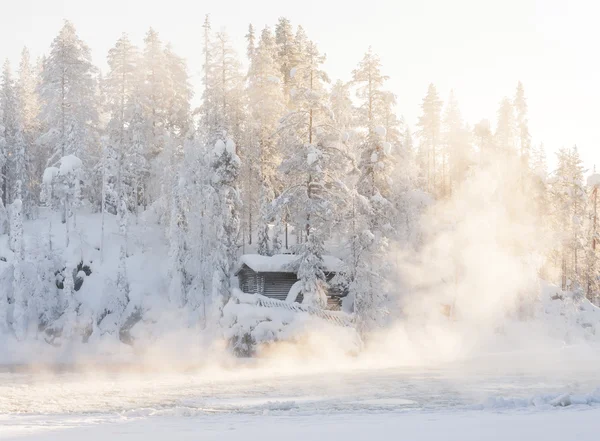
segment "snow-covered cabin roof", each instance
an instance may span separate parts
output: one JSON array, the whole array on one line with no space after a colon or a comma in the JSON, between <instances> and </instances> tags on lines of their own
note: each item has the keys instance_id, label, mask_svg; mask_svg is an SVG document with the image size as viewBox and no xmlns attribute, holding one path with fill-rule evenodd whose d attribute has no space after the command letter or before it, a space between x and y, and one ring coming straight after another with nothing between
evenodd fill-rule
<instances>
[{"instance_id":1,"label":"snow-covered cabin roof","mask_svg":"<svg viewBox=\"0 0 600 441\"><path fill-rule=\"evenodd\" d=\"M245 265L257 273L272 272L296 273L293 268L295 263L299 257L298 255L284 254L269 256L264 256L255 254L242 255L236 268L235 273L237 274L241 269ZM323 255L324 267L325 272L337 272L341 270L343 263L338 257Z\"/></svg>"}]
</instances>

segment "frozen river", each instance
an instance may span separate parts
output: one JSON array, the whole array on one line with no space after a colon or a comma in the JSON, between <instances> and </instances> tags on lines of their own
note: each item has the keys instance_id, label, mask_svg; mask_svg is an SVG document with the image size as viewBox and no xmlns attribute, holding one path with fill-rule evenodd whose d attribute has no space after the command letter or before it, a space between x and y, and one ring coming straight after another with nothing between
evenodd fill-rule
<instances>
[{"instance_id":1,"label":"frozen river","mask_svg":"<svg viewBox=\"0 0 600 441\"><path fill-rule=\"evenodd\" d=\"M544 436L548 439L597 439L596 423L600 415L600 369L596 366L548 366L540 370L492 363L488 360L484 366L454 365L437 368L347 368L334 373L324 369L303 373L301 369L267 368L247 366L224 369L188 369L176 372L158 372L133 368L92 370L81 372L69 366L40 371L16 367L3 367L0 373L0 439L101 440L118 433L125 439L168 439L172 440L233 439L315 439L327 432L327 439L367 439L369 433L378 434L379 439L405 439L399 433L412 434L407 439L501 439L527 432L533 437Z\"/></svg>"}]
</instances>

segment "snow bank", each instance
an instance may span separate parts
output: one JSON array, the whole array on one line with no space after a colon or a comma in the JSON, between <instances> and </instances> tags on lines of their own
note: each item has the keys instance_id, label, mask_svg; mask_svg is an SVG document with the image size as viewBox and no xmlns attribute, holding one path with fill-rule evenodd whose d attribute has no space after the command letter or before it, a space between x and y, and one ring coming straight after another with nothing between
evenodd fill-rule
<instances>
[{"instance_id":1,"label":"snow bank","mask_svg":"<svg viewBox=\"0 0 600 441\"><path fill-rule=\"evenodd\" d=\"M66 175L82 168L82 161L77 157L73 155L68 155L60 159L60 164L59 173L62 175Z\"/></svg>"},{"instance_id":2,"label":"snow bank","mask_svg":"<svg viewBox=\"0 0 600 441\"><path fill-rule=\"evenodd\" d=\"M223 317L220 323L224 329L224 336L236 354L244 356L259 354L268 346L278 342L297 342L303 340L307 335L316 331L322 332L331 336L342 335L338 342L338 350L351 352L357 351L360 345L360 339L352 326L341 326L344 322L348 325L352 317L342 312L336 311L322 311L271 299L257 294L246 294L235 288L233 294L223 311Z\"/></svg>"},{"instance_id":3,"label":"snow bank","mask_svg":"<svg viewBox=\"0 0 600 441\"><path fill-rule=\"evenodd\" d=\"M588 394L575 394L565 393L538 395L527 398L509 398L498 396L489 397L481 404L469 407L473 409L482 410L500 410L515 409L533 407L545 409L556 407L564 407L581 405L588 406L600 404L600 389L598 389Z\"/></svg>"}]
</instances>

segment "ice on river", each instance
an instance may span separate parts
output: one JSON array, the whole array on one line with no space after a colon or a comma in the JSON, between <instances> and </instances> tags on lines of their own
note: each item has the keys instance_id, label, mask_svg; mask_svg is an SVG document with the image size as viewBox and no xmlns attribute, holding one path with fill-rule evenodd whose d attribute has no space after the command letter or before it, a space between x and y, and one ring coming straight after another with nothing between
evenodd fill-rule
<instances>
[{"instance_id":1,"label":"ice on river","mask_svg":"<svg viewBox=\"0 0 600 441\"><path fill-rule=\"evenodd\" d=\"M77 371L69 367L40 372L10 367L0 373L0 439L84 440L89 441L110 439L118 435L119 439L145 440L280 439L285 436L286 441L326 438L330 440L399 439L421 440L440 439L449 440L514 439L577 440L597 439L593 429L600 413L600 371L584 364L530 368L516 364L509 369L489 361L485 363L456 364L435 368L350 369L304 373L299 369L291 371L251 365L216 370L204 368L157 372L135 369Z\"/></svg>"}]
</instances>

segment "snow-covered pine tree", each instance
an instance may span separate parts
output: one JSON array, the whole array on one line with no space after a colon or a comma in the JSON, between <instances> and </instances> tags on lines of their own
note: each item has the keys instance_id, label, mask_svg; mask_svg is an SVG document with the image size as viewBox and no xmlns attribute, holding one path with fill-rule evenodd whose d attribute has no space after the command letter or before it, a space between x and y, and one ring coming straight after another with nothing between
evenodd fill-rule
<instances>
[{"instance_id":1,"label":"snow-covered pine tree","mask_svg":"<svg viewBox=\"0 0 600 441\"><path fill-rule=\"evenodd\" d=\"M108 140L107 149L115 151L107 152L104 157L105 161L114 157L115 167L108 168L102 163L104 177L102 181L108 184L114 183L115 202L113 210L108 209L113 213L117 212L125 193L131 193L124 188L125 158L130 156L131 147L127 133L130 115L128 111L133 94L137 87L139 58L138 50L130 41L127 35L123 34L116 43L114 47L110 49L107 58L109 70L103 82L104 94L106 98L107 110L110 116L106 129Z\"/></svg>"},{"instance_id":2,"label":"snow-covered pine tree","mask_svg":"<svg viewBox=\"0 0 600 441\"><path fill-rule=\"evenodd\" d=\"M256 47L256 39L254 27L251 23L248 27L248 32L245 36L245 38L247 42L247 46L246 54L249 61L252 62L252 58L253 58Z\"/></svg>"},{"instance_id":3,"label":"snow-covered pine tree","mask_svg":"<svg viewBox=\"0 0 600 441\"><path fill-rule=\"evenodd\" d=\"M587 240L585 244L586 258L585 292L588 299L598 306L600 299L600 276L598 272L598 265L600 258L600 246L599 242L600 238L598 220L598 204L599 200L598 190L600 187L600 175L596 173L594 168L594 172L587 179L587 198L588 198L586 222L586 230Z\"/></svg>"},{"instance_id":4,"label":"snow-covered pine tree","mask_svg":"<svg viewBox=\"0 0 600 441\"><path fill-rule=\"evenodd\" d=\"M280 17L275 27L275 44L277 48L276 53L276 59L279 65L280 73L283 83L283 93L285 98L289 100L292 80L292 69L297 65L300 60L301 55L298 53L298 49L292 26L290 20L284 17Z\"/></svg>"},{"instance_id":5,"label":"snow-covered pine tree","mask_svg":"<svg viewBox=\"0 0 600 441\"><path fill-rule=\"evenodd\" d=\"M213 38L211 24L209 15L207 14L202 26L203 30L203 39L202 50L204 59L202 69L203 77L202 81L203 87L202 102L198 112L200 115L200 122L198 128L198 138L207 143L209 132L214 132L217 130L215 118L216 106L217 98L212 95L216 92L213 83L214 77L212 73L214 67Z\"/></svg>"},{"instance_id":6,"label":"snow-covered pine tree","mask_svg":"<svg viewBox=\"0 0 600 441\"><path fill-rule=\"evenodd\" d=\"M430 84L426 95L423 100L421 105L422 113L419 119L418 125L419 129L417 133L419 140L419 152L418 156L420 164L425 176L425 189L434 196L438 194L440 190L438 172L438 164L439 160L438 155L442 139L441 134L442 123L441 118L442 102L439 97L436 89L434 85Z\"/></svg>"},{"instance_id":7,"label":"snow-covered pine tree","mask_svg":"<svg viewBox=\"0 0 600 441\"><path fill-rule=\"evenodd\" d=\"M161 155L169 142L167 131L169 76L163 43L160 38L158 32L151 27L145 37L140 69L142 74L140 101L142 108L145 132L143 137L145 142L145 156L148 162L149 172L149 179L145 184L145 197L148 204L153 203L160 199L161 203L157 208L159 212L161 221L164 225L168 225L170 195L164 181L164 176L171 153L167 152L165 157Z\"/></svg>"},{"instance_id":8,"label":"snow-covered pine tree","mask_svg":"<svg viewBox=\"0 0 600 441\"><path fill-rule=\"evenodd\" d=\"M23 139L23 149L22 160L26 174L23 179L23 190L24 216L33 217L37 212L36 208L39 204L40 184L39 178L43 173L46 165L44 156L40 150L40 146L36 142L40 133L41 124L39 120L40 104L37 90L39 79L34 67L31 62L28 48L23 48L21 55L17 84L17 99Z\"/></svg>"},{"instance_id":9,"label":"snow-covered pine tree","mask_svg":"<svg viewBox=\"0 0 600 441\"><path fill-rule=\"evenodd\" d=\"M344 145L339 141L340 135L334 128L331 111L328 106L329 98L324 86L330 81L321 66L325 59L319 52L315 44L309 41L301 63L296 66L293 77L292 102L293 111L282 120L281 130L293 143L288 144L282 168L284 180L284 189L275 202L276 210L280 213L285 212L290 213L290 219L295 228L304 232L305 240L297 246L298 259L296 263L298 277L302 285L303 303L313 306L323 308L327 305L327 283L325 279L323 258L325 242L330 237L338 219L337 214L338 210L347 200L348 190L342 180L348 161L348 156Z\"/></svg>"},{"instance_id":10,"label":"snow-covered pine tree","mask_svg":"<svg viewBox=\"0 0 600 441\"><path fill-rule=\"evenodd\" d=\"M517 124L513 104L509 98L504 98L501 102L497 114L497 120L496 131L494 135L496 145L500 150L512 155L517 154L517 145L518 139Z\"/></svg>"},{"instance_id":11,"label":"snow-covered pine tree","mask_svg":"<svg viewBox=\"0 0 600 441\"><path fill-rule=\"evenodd\" d=\"M255 175L258 182L250 182L246 191L250 197L258 188L259 200L259 215L257 223L258 237L258 253L262 255L270 255L269 225L273 220L271 212L271 204L275 196L280 191L276 168L280 165L281 158L277 143L276 133L280 117L284 113L285 107L278 67L275 57L276 47L269 29L265 28L262 33L258 44L254 51L248 75L248 93L251 122L252 139L254 143L255 157L248 158L247 165L257 168Z\"/></svg>"},{"instance_id":12,"label":"snow-covered pine tree","mask_svg":"<svg viewBox=\"0 0 600 441\"><path fill-rule=\"evenodd\" d=\"M338 80L332 87L330 98L330 105L336 127L347 141L351 136L351 131L355 129L357 121L356 120L356 110L353 105L350 95L350 84Z\"/></svg>"},{"instance_id":13,"label":"snow-covered pine tree","mask_svg":"<svg viewBox=\"0 0 600 441\"><path fill-rule=\"evenodd\" d=\"M453 91L451 90L444 113L443 120L443 131L442 131L444 150L443 149L442 195L450 196L459 184L466 178L468 170L472 161L472 154L470 142L470 132L464 124L458 104Z\"/></svg>"},{"instance_id":14,"label":"snow-covered pine tree","mask_svg":"<svg viewBox=\"0 0 600 441\"><path fill-rule=\"evenodd\" d=\"M582 246L585 241L583 226L583 220L585 216L586 204L586 192L584 187L583 178L584 169L576 147L571 148L561 148L557 154L557 168L550 180L549 196L550 200L553 226L557 236L558 247L554 251L556 265L560 278L560 284L562 288L572 290L586 285L581 280L583 266L582 261L584 254Z\"/></svg>"},{"instance_id":15,"label":"snow-covered pine tree","mask_svg":"<svg viewBox=\"0 0 600 441\"><path fill-rule=\"evenodd\" d=\"M167 102L166 94L168 89L168 76L163 44L157 31L152 28L150 28L145 37L141 68L143 77L142 81L144 86L143 93L143 102L145 117L148 121L147 125L148 133L146 137L149 144L148 149L150 157L154 158L163 150L165 139L165 126Z\"/></svg>"},{"instance_id":16,"label":"snow-covered pine tree","mask_svg":"<svg viewBox=\"0 0 600 441\"><path fill-rule=\"evenodd\" d=\"M145 209L150 201L147 196L147 191L150 171L149 166L149 153L147 149L148 142L147 137L150 132L147 126L149 121L145 118L144 109L143 85L138 81L129 102L127 112L127 118L129 122L127 129L127 141L129 148L125 171L125 178L129 184L128 187L131 193L127 196L131 209L135 214L137 223L140 208L142 205Z\"/></svg>"},{"instance_id":17,"label":"snow-covered pine tree","mask_svg":"<svg viewBox=\"0 0 600 441\"><path fill-rule=\"evenodd\" d=\"M4 123L4 113L3 106L0 104L0 173L3 173L7 159L7 146ZM4 234L8 232L8 217L5 204L4 203L5 198L3 189L3 185L0 185L0 235ZM0 326L2 326L2 313L0 310Z\"/></svg>"},{"instance_id":18,"label":"snow-covered pine tree","mask_svg":"<svg viewBox=\"0 0 600 441\"><path fill-rule=\"evenodd\" d=\"M386 141L387 129L380 123L385 123L387 118L390 125L394 125L388 115L391 111L390 106L394 103L390 100L389 93L383 90L383 86L388 77L382 74L379 57L369 49L353 73L353 82L358 86L357 95L362 102L359 108L360 113L361 125L366 128L366 136L360 147L360 158L359 163L360 177L357 184L359 193L371 199L375 205L380 198L390 198L391 192L392 144ZM371 220L372 225L385 223L384 219L377 219L375 215Z\"/></svg>"},{"instance_id":19,"label":"snow-covered pine tree","mask_svg":"<svg viewBox=\"0 0 600 441\"><path fill-rule=\"evenodd\" d=\"M527 165L529 161L531 145L531 136L529 132L528 121L528 108L524 90L522 83L519 80L517 87L513 103L515 112L517 131L517 147L519 154L523 159L524 163Z\"/></svg>"},{"instance_id":20,"label":"snow-covered pine tree","mask_svg":"<svg viewBox=\"0 0 600 441\"><path fill-rule=\"evenodd\" d=\"M40 86L41 111L40 117L44 124L45 131L38 141L46 147L49 154L46 160L46 166L55 165L60 159L69 155L83 156L89 162L95 159L93 153L98 147L97 129L98 119L96 92L96 68L92 65L90 49L84 42L80 40L72 23L66 21L52 44L50 53L44 62Z\"/></svg>"},{"instance_id":21,"label":"snow-covered pine tree","mask_svg":"<svg viewBox=\"0 0 600 441\"><path fill-rule=\"evenodd\" d=\"M4 145L4 153L5 157L3 167L1 171L2 183L2 196L5 207L15 199L15 184L18 179L22 179L22 176L17 176L17 171L15 167L15 162L16 156L22 149L22 136L18 112L18 106L14 79L12 73L10 64L7 59L3 66L1 81L0 100L0 105L2 108L2 121Z\"/></svg>"}]
</instances>

